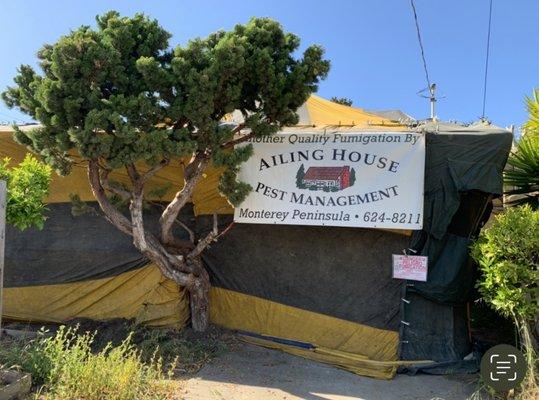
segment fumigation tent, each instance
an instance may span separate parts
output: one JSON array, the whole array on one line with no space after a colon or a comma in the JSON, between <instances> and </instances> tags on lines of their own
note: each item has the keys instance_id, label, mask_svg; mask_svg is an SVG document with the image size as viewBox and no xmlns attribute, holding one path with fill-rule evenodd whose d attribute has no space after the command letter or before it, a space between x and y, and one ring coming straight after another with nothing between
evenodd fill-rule
<instances>
[{"instance_id":1,"label":"fumigation tent","mask_svg":"<svg viewBox=\"0 0 539 400\"><path fill-rule=\"evenodd\" d=\"M406 126L394 120L312 96L299 111L300 123L285 132L367 133L371 131L420 131L426 135L426 156L423 231L395 231L357 228L237 224L203 255L211 277L211 319L213 323L240 331L248 341L334 365L362 375L390 379L403 361L429 360L441 363L460 360L470 352L466 307L475 278L475 270L467 252L471 241L490 211L491 199L502 194L502 173L512 142L512 133L485 123L465 126L435 122ZM4 303L4 318L21 321L59 322L82 317L94 319L131 318L152 326L183 327L189 319L188 296L172 282L162 277L158 269L142 257L133 246L130 239L105 220L98 210L87 181L85 164L76 163L71 174L65 177L54 177L48 202L48 218L42 231L31 229L23 232L7 227ZM219 223L224 227L232 221L233 209L217 191L220 170L211 168L196 189L190 206L181 216L182 221L198 231L210 230L212 213L219 213ZM408 282L392 278L391 254L402 254L404 248L429 256L428 282ZM177 163L160 171L150 184L150 189L171 186L165 196L153 198L156 202L170 199L183 180L181 166ZM0 133L0 157L10 157L15 164L23 159L27 150L13 142L10 128L2 127ZM159 208L150 210L146 221L156 224ZM127 176L119 170L112 179L127 183ZM232 114L226 123L234 123L238 116Z\"/></svg>"}]
</instances>

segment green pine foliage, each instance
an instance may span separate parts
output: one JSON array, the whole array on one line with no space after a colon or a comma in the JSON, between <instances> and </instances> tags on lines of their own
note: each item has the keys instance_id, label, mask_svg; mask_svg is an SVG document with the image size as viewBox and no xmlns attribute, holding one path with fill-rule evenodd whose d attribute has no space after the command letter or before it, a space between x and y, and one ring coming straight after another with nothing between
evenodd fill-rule
<instances>
[{"instance_id":1,"label":"green pine foliage","mask_svg":"<svg viewBox=\"0 0 539 400\"><path fill-rule=\"evenodd\" d=\"M306 186L303 181L305 175L305 171L304 164L301 164L297 172L296 177L296 187L302 189L304 189Z\"/></svg>"},{"instance_id":2,"label":"green pine foliage","mask_svg":"<svg viewBox=\"0 0 539 400\"><path fill-rule=\"evenodd\" d=\"M45 215L46 208L43 202L45 197L48 196L52 169L28 154L25 158L18 166L10 167L10 159L6 158L0 161L0 180L4 180L7 184L6 219L7 223L21 230L31 227L42 229L45 221Z\"/></svg>"},{"instance_id":3,"label":"green pine foliage","mask_svg":"<svg viewBox=\"0 0 539 400\"><path fill-rule=\"evenodd\" d=\"M143 162L151 166L163 161L199 153L210 155L214 163L226 169L219 188L234 205L242 200L251 188L237 179L239 167L251 154L250 146L235 148L226 145L233 137L233 128L220 122L229 113L237 109L245 116L245 127L256 136L272 135L283 126L297 123L296 109L303 104L329 71L329 62L323 59L323 50L318 45L307 47L300 59L294 58L301 42L297 36L283 31L279 23L267 18L254 18L245 25L236 25L230 32L218 31L205 38L193 39L184 46L169 47L170 34L155 21L142 14L130 18L111 11L97 18L97 28L83 26L62 37L54 44L44 45L38 54L41 70L37 72L28 65L21 65L14 85L1 94L7 106L18 108L40 122L42 127L31 131L16 130L15 139L27 146L62 174L68 174L73 161L68 151L74 149L85 158L99 160L105 168L115 169L137 162Z\"/></svg>"},{"instance_id":4,"label":"green pine foliage","mask_svg":"<svg viewBox=\"0 0 539 400\"><path fill-rule=\"evenodd\" d=\"M345 97L340 97L333 96L335 97L331 97L330 101L334 102L335 103L347 106L352 106L353 102L354 101L350 99Z\"/></svg>"}]
</instances>

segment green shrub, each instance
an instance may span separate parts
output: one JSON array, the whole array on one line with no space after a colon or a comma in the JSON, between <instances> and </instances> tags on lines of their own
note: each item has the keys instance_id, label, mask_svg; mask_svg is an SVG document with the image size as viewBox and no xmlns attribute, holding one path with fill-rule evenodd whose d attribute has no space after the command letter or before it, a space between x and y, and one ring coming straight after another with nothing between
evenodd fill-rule
<instances>
[{"instance_id":1,"label":"green shrub","mask_svg":"<svg viewBox=\"0 0 539 400\"><path fill-rule=\"evenodd\" d=\"M505 184L511 187L505 194L517 196L510 200L509 205L529 204L535 209L539 209L539 89L535 89L532 97L526 98L528 114L528 120L524 126L524 135L519 142L515 151L510 156L507 163L510 168L507 168L504 174Z\"/></svg>"},{"instance_id":2,"label":"green shrub","mask_svg":"<svg viewBox=\"0 0 539 400\"><path fill-rule=\"evenodd\" d=\"M534 209L527 205L507 209L503 214L498 215L495 222L488 228L482 231L478 239L472 247L472 257L477 261L482 275L477 286L484 300L492 307L503 315L512 318L516 323L527 358L529 370L528 378L535 382L535 366L536 362L533 335L533 331L539 317L539 211Z\"/></svg>"},{"instance_id":3,"label":"green shrub","mask_svg":"<svg viewBox=\"0 0 539 400\"><path fill-rule=\"evenodd\" d=\"M472 256L479 264L482 274L478 287L484 299L503 315L510 317L517 316L527 321L533 321L539 314L539 299L538 295L539 273L539 211L534 211L528 206L508 208L503 214L497 217L493 225L482 232L472 249Z\"/></svg>"},{"instance_id":4,"label":"green shrub","mask_svg":"<svg viewBox=\"0 0 539 400\"><path fill-rule=\"evenodd\" d=\"M16 167L10 167L10 158L0 159L0 180L5 180L7 183L7 204L6 219L8 223L22 230L32 226L42 229L45 220L44 213L46 208L43 202L44 198L48 195L51 178L52 168L42 163L30 155L27 155L23 161Z\"/></svg>"},{"instance_id":5,"label":"green shrub","mask_svg":"<svg viewBox=\"0 0 539 400\"><path fill-rule=\"evenodd\" d=\"M508 195L516 195L514 200L506 202L510 205L515 205L528 204L535 209L539 209L539 133L529 133L519 141L516 151L511 154L507 163L511 168L506 169L504 176L505 184L513 188L504 193Z\"/></svg>"},{"instance_id":6,"label":"green shrub","mask_svg":"<svg viewBox=\"0 0 539 400\"><path fill-rule=\"evenodd\" d=\"M42 337L26 345L18 355L18 363L22 369L32 374L36 383L43 384L41 398L55 400L149 400L166 398L170 388L166 381L167 376L163 373L162 359L154 356L147 362L143 362L140 352L132 345L131 335L118 346L114 347L109 345L97 353L92 353L92 344L95 336L88 333L78 334L76 329L61 327L54 337L46 338ZM12 358L17 356L11 353Z\"/></svg>"}]
</instances>

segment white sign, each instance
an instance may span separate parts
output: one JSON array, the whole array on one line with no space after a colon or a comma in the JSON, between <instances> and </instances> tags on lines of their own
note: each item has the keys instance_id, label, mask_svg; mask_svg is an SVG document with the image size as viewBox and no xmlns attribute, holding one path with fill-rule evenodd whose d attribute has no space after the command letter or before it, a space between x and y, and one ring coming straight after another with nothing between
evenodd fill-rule
<instances>
[{"instance_id":1,"label":"white sign","mask_svg":"<svg viewBox=\"0 0 539 400\"><path fill-rule=\"evenodd\" d=\"M243 203L235 209L234 221L243 223L341 226L404 229L421 229L423 221L423 201L425 146L425 135L416 133L386 132L314 134L281 133L274 136L251 139L255 154L240 168L239 179L250 184L253 189Z\"/></svg>"},{"instance_id":2,"label":"white sign","mask_svg":"<svg viewBox=\"0 0 539 400\"><path fill-rule=\"evenodd\" d=\"M428 261L428 257L424 256L396 255L393 255L393 278L411 280L427 282Z\"/></svg>"}]
</instances>

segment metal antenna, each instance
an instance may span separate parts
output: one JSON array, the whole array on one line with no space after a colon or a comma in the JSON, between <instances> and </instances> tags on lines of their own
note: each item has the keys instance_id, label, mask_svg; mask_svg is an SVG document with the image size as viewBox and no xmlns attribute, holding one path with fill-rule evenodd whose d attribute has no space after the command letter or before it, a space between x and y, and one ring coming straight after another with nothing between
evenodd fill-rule
<instances>
[{"instance_id":1,"label":"metal antenna","mask_svg":"<svg viewBox=\"0 0 539 400\"><path fill-rule=\"evenodd\" d=\"M435 93L436 91L436 85L434 82L429 88L430 98L429 96L430 106L430 116L431 120L435 121L436 117L435 109L436 101Z\"/></svg>"},{"instance_id":2,"label":"metal antenna","mask_svg":"<svg viewBox=\"0 0 539 400\"><path fill-rule=\"evenodd\" d=\"M425 98L429 99L430 103L430 119L433 121L437 121L436 108L436 103L438 99L446 98L445 97L445 96L438 97L436 96L436 92L437 88L435 83L432 83L430 86L418 92L418 95L424 98Z\"/></svg>"}]
</instances>

